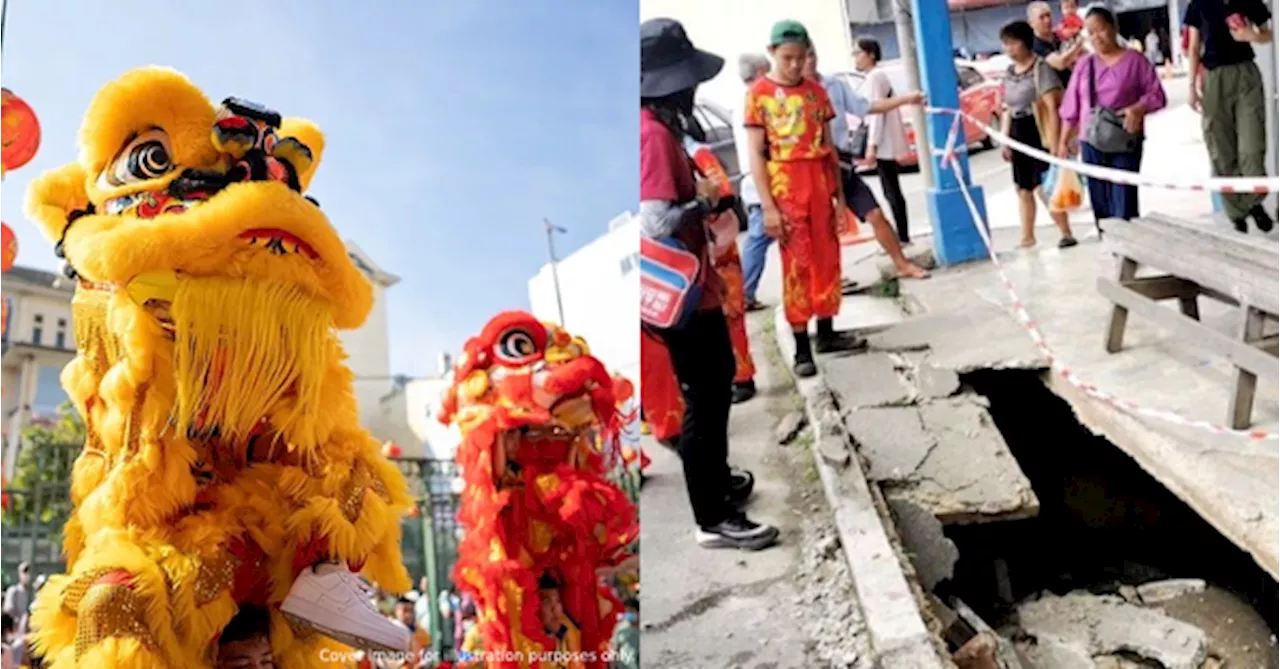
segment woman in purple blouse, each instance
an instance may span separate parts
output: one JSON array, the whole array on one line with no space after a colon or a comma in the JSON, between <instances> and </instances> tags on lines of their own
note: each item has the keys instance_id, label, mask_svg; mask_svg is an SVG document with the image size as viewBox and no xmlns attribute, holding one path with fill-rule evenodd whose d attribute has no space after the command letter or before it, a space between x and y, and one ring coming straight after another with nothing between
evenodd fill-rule
<instances>
[{"instance_id":1,"label":"woman in purple blouse","mask_svg":"<svg viewBox=\"0 0 1280 669\"><path fill-rule=\"evenodd\" d=\"M1094 51L1076 64L1060 108L1063 127L1055 154L1063 158L1073 154L1077 138L1082 159L1085 163L1135 172L1139 171L1142 155L1142 134L1145 115L1166 107L1166 99L1156 68L1140 53L1118 44L1116 18L1110 10L1096 6L1087 13L1085 23ZM1131 219L1138 217L1138 190L1136 186L1121 185L1090 177L1087 185L1096 221L1107 218ZM1134 151L1106 153L1084 141L1091 115L1097 107L1113 110L1122 117L1125 131L1140 136Z\"/></svg>"}]
</instances>

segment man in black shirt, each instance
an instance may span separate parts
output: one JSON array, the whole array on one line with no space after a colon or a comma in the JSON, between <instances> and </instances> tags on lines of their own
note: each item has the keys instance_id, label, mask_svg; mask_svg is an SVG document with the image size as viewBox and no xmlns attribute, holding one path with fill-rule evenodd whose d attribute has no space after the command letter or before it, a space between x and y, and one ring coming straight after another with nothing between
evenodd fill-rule
<instances>
[{"instance_id":1,"label":"man in black shirt","mask_svg":"<svg viewBox=\"0 0 1280 669\"><path fill-rule=\"evenodd\" d=\"M1204 65L1203 91L1197 85L1197 77L1190 76L1189 104L1202 114L1202 126L1215 177L1265 176L1265 153L1267 145L1263 81L1255 60L1253 44L1268 44L1272 41L1271 13L1262 0L1191 0L1183 20L1188 32L1189 72L1194 73ZM1246 232L1249 217L1262 232L1270 231L1274 224L1263 205L1265 195L1253 193L1223 194L1226 212L1239 232Z\"/></svg>"},{"instance_id":2,"label":"man in black shirt","mask_svg":"<svg viewBox=\"0 0 1280 669\"><path fill-rule=\"evenodd\" d=\"M1070 48L1064 51L1061 42L1053 29L1053 19L1051 7L1047 2L1038 1L1029 4L1027 10L1027 20L1035 33L1032 49L1034 53L1044 59L1055 70L1062 82L1063 89L1067 87L1075 63L1083 52L1084 40L1076 41Z\"/></svg>"}]
</instances>

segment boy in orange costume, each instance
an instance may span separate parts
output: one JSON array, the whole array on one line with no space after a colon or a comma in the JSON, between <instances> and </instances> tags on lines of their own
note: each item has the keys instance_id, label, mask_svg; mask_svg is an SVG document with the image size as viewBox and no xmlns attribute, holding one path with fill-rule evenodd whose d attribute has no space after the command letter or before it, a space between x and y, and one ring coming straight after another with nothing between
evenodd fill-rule
<instances>
[{"instance_id":1,"label":"boy in orange costume","mask_svg":"<svg viewBox=\"0 0 1280 669\"><path fill-rule=\"evenodd\" d=\"M857 349L864 344L848 334L835 332L832 319L838 312L842 296L838 212L847 208L838 178L839 168L829 126L836 113L822 84L802 76L811 41L805 28L797 21L785 20L773 26L769 50L774 62L773 69L748 89L743 120L750 136L752 159L751 172L761 196L766 232L779 240L783 264L785 314L796 341L795 373L803 378L817 374L812 349L820 353ZM807 322L817 316L817 347L811 347Z\"/></svg>"}]
</instances>

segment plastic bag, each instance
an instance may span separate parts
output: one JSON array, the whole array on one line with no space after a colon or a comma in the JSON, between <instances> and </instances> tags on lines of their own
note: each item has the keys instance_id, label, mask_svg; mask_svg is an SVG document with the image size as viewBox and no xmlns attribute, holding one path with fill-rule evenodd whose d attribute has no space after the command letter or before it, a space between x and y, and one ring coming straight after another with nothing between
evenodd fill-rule
<instances>
[{"instance_id":1,"label":"plastic bag","mask_svg":"<svg viewBox=\"0 0 1280 669\"><path fill-rule=\"evenodd\" d=\"M1083 204L1083 188L1079 175L1072 169L1059 169L1056 165L1051 167L1046 176L1044 187L1049 194L1048 201L1048 207L1051 212L1069 212L1079 209Z\"/></svg>"}]
</instances>

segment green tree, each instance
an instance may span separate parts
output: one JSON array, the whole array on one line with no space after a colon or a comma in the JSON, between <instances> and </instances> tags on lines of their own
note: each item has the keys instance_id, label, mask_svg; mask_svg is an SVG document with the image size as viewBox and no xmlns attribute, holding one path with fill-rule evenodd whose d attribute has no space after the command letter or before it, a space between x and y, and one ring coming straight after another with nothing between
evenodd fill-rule
<instances>
[{"instance_id":1,"label":"green tree","mask_svg":"<svg viewBox=\"0 0 1280 669\"><path fill-rule=\"evenodd\" d=\"M12 527L27 524L61 524L71 513L69 483L73 463L83 449L86 436L85 426L78 413L67 403L60 407L55 418L31 424L22 431L22 446L12 479L6 489L10 504L3 514L3 526Z\"/></svg>"}]
</instances>

